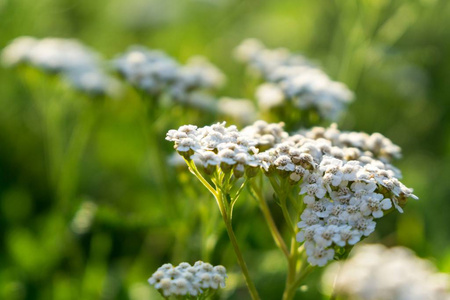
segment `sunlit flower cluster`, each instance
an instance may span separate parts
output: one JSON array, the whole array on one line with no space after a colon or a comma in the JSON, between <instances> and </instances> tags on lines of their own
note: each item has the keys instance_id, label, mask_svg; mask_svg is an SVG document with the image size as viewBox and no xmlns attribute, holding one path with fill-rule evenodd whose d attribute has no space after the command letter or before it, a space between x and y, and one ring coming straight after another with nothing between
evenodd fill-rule
<instances>
[{"instance_id":1,"label":"sunlit flower cluster","mask_svg":"<svg viewBox=\"0 0 450 300\"><path fill-rule=\"evenodd\" d=\"M332 145L342 148L348 147L349 148L354 148L355 154L353 159L359 158L363 155L375 158L384 162L389 163L394 159L399 159L401 156L401 151L400 147L392 143L392 141L379 133L368 134L363 132L352 132L340 131L335 123L328 128L318 127L314 127L309 130L302 130L298 132L308 138L315 139L326 139L332 142Z\"/></svg>"},{"instance_id":2,"label":"sunlit flower cluster","mask_svg":"<svg viewBox=\"0 0 450 300\"><path fill-rule=\"evenodd\" d=\"M251 39L245 41L235 49L235 55L237 59L246 64L264 78L268 83L261 84L258 88L256 94L260 108L266 110L276 107L281 106L295 107L301 110L305 110L314 109L322 118L332 120L336 119L339 115L353 99L353 93L342 83L331 80L328 75L314 65L301 55L295 54L284 48L268 49L258 40Z\"/></svg>"},{"instance_id":3,"label":"sunlit flower cluster","mask_svg":"<svg viewBox=\"0 0 450 300\"><path fill-rule=\"evenodd\" d=\"M192 103L195 105L202 97L197 95L197 91L208 91L217 89L221 87L225 81L225 77L222 72L209 62L206 58L198 56L190 58L185 65L181 65L175 60L163 52L135 46L117 57L114 62L115 67L125 80L135 87L153 96L157 96L166 91L175 101Z\"/></svg>"},{"instance_id":4,"label":"sunlit flower cluster","mask_svg":"<svg viewBox=\"0 0 450 300\"><path fill-rule=\"evenodd\" d=\"M5 65L10 66L25 64L49 73L56 73L61 74L66 81L76 89L89 94L98 95L106 94L110 96L116 96L120 91L120 85L118 81L107 75L101 65L100 56L95 52L78 41L74 39L50 38L39 39L25 36L14 39L2 52L2 60Z\"/></svg>"},{"instance_id":5,"label":"sunlit flower cluster","mask_svg":"<svg viewBox=\"0 0 450 300\"><path fill-rule=\"evenodd\" d=\"M240 131L234 126L226 127L224 123L198 128L192 125L183 126L176 130L171 130L167 135L168 140L175 142L175 149L188 160L195 158L206 174L212 174L218 167L225 172L233 171L236 178L244 175L253 176L261 169L267 176L279 175L280 180L287 180L292 186L297 186L305 207L301 212L301 220L297 225L300 230L296 241L304 243L310 264L322 266L335 257L339 248L353 245L374 231L377 220L395 208L402 213L402 208L408 197L417 198L410 189L403 185L398 179L396 169L389 164L377 159L372 150L378 153L383 146L360 150L350 143L351 147L334 145L331 139L320 138L316 136L308 137L312 131L318 132L318 127L304 135L298 134L290 135L283 130L283 124L269 124L263 121L258 121ZM378 133L375 138L383 141L387 148L396 148L396 156L400 154L399 149ZM345 133L351 137L353 133ZM325 132L330 129L321 129ZM369 140L372 136L366 135Z\"/></svg>"},{"instance_id":6,"label":"sunlit flower cluster","mask_svg":"<svg viewBox=\"0 0 450 300\"><path fill-rule=\"evenodd\" d=\"M331 287L334 281L334 292L338 295L346 296L348 299L369 300L383 299L434 300L446 300L450 299L450 277L446 274L438 273L436 269L430 262L415 256L409 249L400 247L388 248L382 245L364 245L355 249L353 257L344 262L341 262L330 265L324 276L324 282Z\"/></svg>"},{"instance_id":7,"label":"sunlit flower cluster","mask_svg":"<svg viewBox=\"0 0 450 300\"><path fill-rule=\"evenodd\" d=\"M184 262L175 267L171 264L165 264L158 269L148 280L149 284L155 287L164 297L177 296L183 296L187 295L192 296L196 296L225 287L225 281L227 277L226 268L220 265L216 266L201 261L197 261L192 267L189 263Z\"/></svg>"},{"instance_id":8,"label":"sunlit flower cluster","mask_svg":"<svg viewBox=\"0 0 450 300\"><path fill-rule=\"evenodd\" d=\"M218 123L211 126L206 126L202 128L192 125L181 126L178 130L170 130L167 134L166 140L175 142L175 148L179 154L189 160L193 159L198 162L200 168L207 174L212 174L219 166L225 173L233 170L235 177L242 177L247 169L248 174L259 167L255 154L258 153L257 144L256 140L240 134L235 126L225 127L225 123Z\"/></svg>"}]
</instances>

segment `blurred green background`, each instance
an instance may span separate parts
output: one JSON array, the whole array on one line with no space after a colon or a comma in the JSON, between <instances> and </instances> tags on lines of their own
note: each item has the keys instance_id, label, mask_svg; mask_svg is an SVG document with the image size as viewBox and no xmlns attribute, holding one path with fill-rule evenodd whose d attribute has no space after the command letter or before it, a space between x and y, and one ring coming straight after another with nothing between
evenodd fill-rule
<instances>
[{"instance_id":1,"label":"blurred green background","mask_svg":"<svg viewBox=\"0 0 450 300\"><path fill-rule=\"evenodd\" d=\"M212 198L186 172L170 166L154 152L171 153L171 143L164 141L165 132L186 122L205 124L219 120L209 117L189 119L179 107L170 112L184 118L174 118L157 125L156 140L148 140L141 120L142 108L138 98L130 89L120 101L89 99L60 86L57 80L0 67L0 299L159 299L146 280L161 264L208 258L212 264L224 264L229 270L228 288L220 296L227 299L244 299L248 297L222 224L212 222L211 251L202 251L203 235L208 233L202 220L215 219L209 214ZM0 49L19 36L78 38L110 59L133 44L140 44L166 52L182 62L196 54L206 56L228 76L227 84L221 95L253 98L253 85L245 76L244 68L231 58L232 49L245 38L256 37L270 47L284 47L303 54L315 61L334 79L346 83L355 93L356 99L339 125L341 129L382 133L403 148L403 158L395 164L403 171L403 182L414 189L420 200L408 203L404 215L392 214L382 220L370 240L410 247L421 256L431 258L441 271L450 272L450 124L450 2L446 0L279 0L275 1L233 0L0 0ZM284 265L274 246L256 206L248 196L238 202L234 219L236 230L263 299L277 299L283 290ZM308 289L298 294L303 299L319 299L321 290L318 269L308 282ZM39 109L41 101L54 101L50 113L60 116L47 125ZM71 148L70 137L78 131L86 140ZM51 170L63 161L62 169ZM62 140L47 139L58 135ZM90 133L83 135L83 128Z\"/></svg>"}]
</instances>

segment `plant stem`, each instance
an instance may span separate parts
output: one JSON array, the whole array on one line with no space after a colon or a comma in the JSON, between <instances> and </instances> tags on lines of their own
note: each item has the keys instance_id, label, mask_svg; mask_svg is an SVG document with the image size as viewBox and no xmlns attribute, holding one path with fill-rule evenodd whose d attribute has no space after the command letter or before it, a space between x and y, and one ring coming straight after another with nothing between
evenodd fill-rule
<instances>
[{"instance_id":1,"label":"plant stem","mask_svg":"<svg viewBox=\"0 0 450 300\"><path fill-rule=\"evenodd\" d=\"M261 189L256 187L252 180L250 190L251 188L252 195L259 203L260 208L266 221L275 243L280 249L288 260L290 255L285 242L280 233L274 221L269 208L262 194Z\"/></svg>"},{"instance_id":2,"label":"plant stem","mask_svg":"<svg viewBox=\"0 0 450 300\"><path fill-rule=\"evenodd\" d=\"M253 300L259 300L260 298L253 282L251 279L249 272L242 253L240 249L235 235L232 226L231 220L229 214L227 213L225 204L226 198L226 194L225 196L219 188L216 192L217 192L217 197L216 199L226 227L227 232L229 237L237 259L240 266L246 282L248 289Z\"/></svg>"},{"instance_id":3,"label":"plant stem","mask_svg":"<svg viewBox=\"0 0 450 300\"><path fill-rule=\"evenodd\" d=\"M293 282L288 286L287 285L283 295L283 300L289 300L293 299L294 296L297 289L300 285L303 280L314 268L313 266L309 265L301 272L300 272Z\"/></svg>"},{"instance_id":4,"label":"plant stem","mask_svg":"<svg viewBox=\"0 0 450 300\"><path fill-rule=\"evenodd\" d=\"M189 168L189 171L195 175L200 181L211 193L216 199L217 202L220 208L220 205L218 199L218 193L200 173L197 169L194 162L192 160L188 161L186 158L185 161L187 164Z\"/></svg>"}]
</instances>

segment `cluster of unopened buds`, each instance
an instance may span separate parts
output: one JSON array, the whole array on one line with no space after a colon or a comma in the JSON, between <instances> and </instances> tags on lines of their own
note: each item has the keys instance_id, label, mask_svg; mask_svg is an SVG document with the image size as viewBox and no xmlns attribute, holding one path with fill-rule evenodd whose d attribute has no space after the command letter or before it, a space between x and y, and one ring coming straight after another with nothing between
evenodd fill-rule
<instances>
[{"instance_id":1,"label":"cluster of unopened buds","mask_svg":"<svg viewBox=\"0 0 450 300\"><path fill-rule=\"evenodd\" d=\"M353 100L353 93L342 83L331 80L328 75L321 70L303 56L298 54L294 54L285 48L269 49L264 46L261 42L255 39L247 39L238 46L235 51L235 55L238 60L246 64L249 68L268 82L259 86L256 95L260 108L266 110L282 106L293 106L300 110L305 110L314 109L323 119L335 120L346 107L348 103Z\"/></svg>"},{"instance_id":2,"label":"cluster of unopened buds","mask_svg":"<svg viewBox=\"0 0 450 300\"><path fill-rule=\"evenodd\" d=\"M165 264L158 269L148 280L149 284L155 287L165 298L169 298L176 295L176 299L189 299L197 299L198 296L210 296L220 288L224 288L227 276L225 267L220 265L216 266L201 261L197 261L192 267L189 263L184 262L175 267L171 264Z\"/></svg>"},{"instance_id":3,"label":"cluster of unopened buds","mask_svg":"<svg viewBox=\"0 0 450 300\"><path fill-rule=\"evenodd\" d=\"M76 89L89 94L96 95L100 95L117 96L120 91L120 83L105 72L104 67L99 54L84 45L77 40L73 39L51 38L37 39L32 37L24 36L14 39L2 52L2 61L6 66L28 65L48 73L57 74L61 74L66 82Z\"/></svg>"},{"instance_id":4,"label":"cluster of unopened buds","mask_svg":"<svg viewBox=\"0 0 450 300\"><path fill-rule=\"evenodd\" d=\"M282 124L269 124L263 121L258 121L240 131L234 126L226 127L224 122L200 128L192 125L187 125L168 132L167 139L174 142L176 151L188 161L193 161L204 174L211 175L215 172L232 173L235 178L243 177L250 178L261 172L274 182L293 188L297 188L299 196L292 200L293 207L297 208L296 213L300 215L298 226L297 242L304 243L309 263L313 265L323 266L329 261L343 253L346 248L351 247L363 238L368 236L374 231L377 220L395 208L402 213L402 207L409 197L417 199L410 189L399 182L400 172L389 163L391 158L398 157L400 149L389 140L380 134L369 135L355 132L340 132L334 124L329 128L318 128L291 135L284 131Z\"/></svg>"}]
</instances>

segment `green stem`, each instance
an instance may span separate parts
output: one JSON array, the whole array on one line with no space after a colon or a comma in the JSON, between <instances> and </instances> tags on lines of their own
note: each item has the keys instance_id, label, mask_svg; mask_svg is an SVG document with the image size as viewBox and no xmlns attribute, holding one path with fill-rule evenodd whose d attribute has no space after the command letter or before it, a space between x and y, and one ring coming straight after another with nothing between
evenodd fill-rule
<instances>
[{"instance_id":1,"label":"green stem","mask_svg":"<svg viewBox=\"0 0 450 300\"><path fill-rule=\"evenodd\" d=\"M230 216L227 214L226 205L225 207L226 196L218 189L216 199L226 227L227 232L229 237L237 259L245 279L248 289L253 300L259 300L260 298L257 291L255 286L251 278L246 264L242 253L238 244L237 239L235 235L233 230Z\"/></svg>"},{"instance_id":2,"label":"green stem","mask_svg":"<svg viewBox=\"0 0 450 300\"><path fill-rule=\"evenodd\" d=\"M261 188L257 188L254 182L252 180L250 188L251 190L251 195L258 201L260 208L266 221L273 238L277 246L283 253L288 260L290 255L285 242L280 233L276 225L269 208L262 194Z\"/></svg>"},{"instance_id":3,"label":"green stem","mask_svg":"<svg viewBox=\"0 0 450 300\"><path fill-rule=\"evenodd\" d=\"M283 295L283 300L289 300L293 299L294 296L297 289L300 285L304 278L310 274L313 271L314 267L310 265L309 265L301 272L300 272L293 282L288 286L286 288Z\"/></svg>"},{"instance_id":4,"label":"green stem","mask_svg":"<svg viewBox=\"0 0 450 300\"><path fill-rule=\"evenodd\" d=\"M185 159L185 161L187 164L189 168L189 171L196 176L199 180L210 192L216 199L217 201L218 197L218 193L200 173L196 167L195 164L192 160L189 161ZM219 202L218 200L218 205L220 206Z\"/></svg>"}]
</instances>

